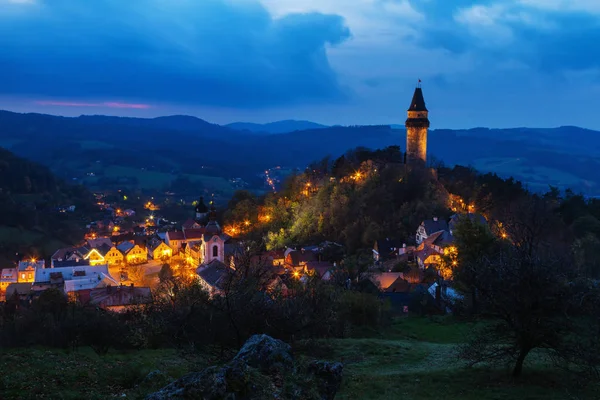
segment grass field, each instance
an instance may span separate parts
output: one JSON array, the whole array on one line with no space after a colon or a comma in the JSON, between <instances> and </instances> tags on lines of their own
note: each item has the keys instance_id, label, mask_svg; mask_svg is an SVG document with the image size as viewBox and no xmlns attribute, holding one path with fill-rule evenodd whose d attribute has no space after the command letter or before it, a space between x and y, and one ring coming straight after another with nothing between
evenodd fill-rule
<instances>
[{"instance_id":1,"label":"grass field","mask_svg":"<svg viewBox=\"0 0 600 400\"><path fill-rule=\"evenodd\" d=\"M390 329L369 337L299 342L295 348L297 356L334 360L344 362L344 381L336 399L366 399L446 400L591 399L600 398L598 388L575 389L563 375L537 362L527 364L522 378L514 380L505 369L465 369L456 357L455 347L474 326L447 319L408 318L396 321ZM215 361L204 355L178 352L174 350L150 350L127 352L112 351L100 358L88 348L69 353L61 350L31 349L0 350L0 398L5 399L103 399L113 397L140 398L188 372L199 370ZM144 379L150 372L157 370L163 372L151 379Z\"/></svg>"},{"instance_id":2,"label":"grass field","mask_svg":"<svg viewBox=\"0 0 600 400\"><path fill-rule=\"evenodd\" d=\"M104 168L104 175L109 178L136 178L138 181L138 185L142 188L161 190L170 184L177 177L169 173L163 172L144 170L137 168L114 165ZM187 174L183 175L192 182L197 182L206 188L215 191L230 194L232 194L234 190L231 184L225 178L195 174ZM87 178L86 182L93 185L94 179Z\"/></svg>"}]
</instances>

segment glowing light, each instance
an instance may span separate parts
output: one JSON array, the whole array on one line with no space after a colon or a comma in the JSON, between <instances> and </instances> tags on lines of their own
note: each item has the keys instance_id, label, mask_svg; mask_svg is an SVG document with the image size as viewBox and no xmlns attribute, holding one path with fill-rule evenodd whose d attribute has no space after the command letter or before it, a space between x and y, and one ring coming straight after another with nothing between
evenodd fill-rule
<instances>
[{"instance_id":1,"label":"glowing light","mask_svg":"<svg viewBox=\"0 0 600 400\"><path fill-rule=\"evenodd\" d=\"M502 233L502 235L501 235L503 239L506 239L507 238L507 234L506 233Z\"/></svg>"},{"instance_id":2,"label":"glowing light","mask_svg":"<svg viewBox=\"0 0 600 400\"><path fill-rule=\"evenodd\" d=\"M116 212L118 214L122 213L121 212L121 209L117 209Z\"/></svg>"},{"instance_id":3,"label":"glowing light","mask_svg":"<svg viewBox=\"0 0 600 400\"><path fill-rule=\"evenodd\" d=\"M151 219L149 220L154 220L154 216L152 215L151 214L149 218Z\"/></svg>"},{"instance_id":4,"label":"glowing light","mask_svg":"<svg viewBox=\"0 0 600 400\"><path fill-rule=\"evenodd\" d=\"M298 276L300 275L298 271L294 271L293 276L296 278L300 277Z\"/></svg>"},{"instance_id":5,"label":"glowing light","mask_svg":"<svg viewBox=\"0 0 600 400\"><path fill-rule=\"evenodd\" d=\"M247 226L249 226L250 225L250 221L247 220L243 223Z\"/></svg>"},{"instance_id":6,"label":"glowing light","mask_svg":"<svg viewBox=\"0 0 600 400\"><path fill-rule=\"evenodd\" d=\"M31 261L32 263L36 263L36 258L32 258Z\"/></svg>"}]
</instances>

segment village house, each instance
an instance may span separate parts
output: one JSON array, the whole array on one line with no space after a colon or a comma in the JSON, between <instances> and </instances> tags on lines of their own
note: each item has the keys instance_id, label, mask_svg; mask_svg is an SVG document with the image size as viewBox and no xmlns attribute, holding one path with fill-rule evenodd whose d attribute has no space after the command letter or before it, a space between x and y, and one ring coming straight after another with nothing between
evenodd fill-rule
<instances>
[{"instance_id":1,"label":"village house","mask_svg":"<svg viewBox=\"0 0 600 400\"><path fill-rule=\"evenodd\" d=\"M17 268L18 270L18 283L33 283L35 276L35 271L40 268L45 268L45 260L37 260L33 259L28 261L20 261Z\"/></svg>"},{"instance_id":2,"label":"village house","mask_svg":"<svg viewBox=\"0 0 600 400\"><path fill-rule=\"evenodd\" d=\"M130 286L114 286L110 285L103 288L97 288L79 293L78 297L78 301L84 305L89 304L108 311L117 312L123 312L138 306L151 303L153 300L150 287L134 287L133 284Z\"/></svg>"},{"instance_id":3,"label":"village house","mask_svg":"<svg viewBox=\"0 0 600 400\"><path fill-rule=\"evenodd\" d=\"M155 260L164 260L168 259L172 257L172 249L167 245L163 242L159 240L152 240L147 247L148 251L148 258Z\"/></svg>"},{"instance_id":4,"label":"village house","mask_svg":"<svg viewBox=\"0 0 600 400\"><path fill-rule=\"evenodd\" d=\"M0 271L0 289L4 291L5 291L8 286L14 283L18 283L18 272L17 268L5 268Z\"/></svg>"},{"instance_id":5,"label":"village house","mask_svg":"<svg viewBox=\"0 0 600 400\"><path fill-rule=\"evenodd\" d=\"M140 245L135 244L124 252L125 257L128 265L136 265L146 263L148 260L148 255L147 250Z\"/></svg>"},{"instance_id":6,"label":"village house","mask_svg":"<svg viewBox=\"0 0 600 400\"><path fill-rule=\"evenodd\" d=\"M113 245L108 250L104 255L104 258L105 262L110 266L108 267L117 266L122 266L125 262L125 258L123 254L117 247Z\"/></svg>"},{"instance_id":7,"label":"village house","mask_svg":"<svg viewBox=\"0 0 600 400\"><path fill-rule=\"evenodd\" d=\"M90 250L86 248L66 247L68 248L62 248L57 250L51 257L51 267L54 268L56 262L73 261L78 261L84 259L84 257Z\"/></svg>"},{"instance_id":8,"label":"village house","mask_svg":"<svg viewBox=\"0 0 600 400\"><path fill-rule=\"evenodd\" d=\"M217 259L215 259L210 262L202 265L197 269L198 280L202 287L212 296L223 294L223 291L230 275L234 270Z\"/></svg>"},{"instance_id":9,"label":"village house","mask_svg":"<svg viewBox=\"0 0 600 400\"><path fill-rule=\"evenodd\" d=\"M441 231L449 231L448 224L445 220L440 220L437 216L433 218L428 220L423 221L420 225L417 230L416 237L416 243L419 245L432 234Z\"/></svg>"},{"instance_id":10,"label":"village house","mask_svg":"<svg viewBox=\"0 0 600 400\"><path fill-rule=\"evenodd\" d=\"M318 261L318 257L316 253L312 251L287 249L286 252L284 266L287 268L297 269L297 268L306 266L306 262L311 262Z\"/></svg>"},{"instance_id":11,"label":"village house","mask_svg":"<svg viewBox=\"0 0 600 400\"><path fill-rule=\"evenodd\" d=\"M5 297L7 300L12 298L17 295L20 301L26 301L32 292L32 283L13 283L6 288Z\"/></svg>"},{"instance_id":12,"label":"village house","mask_svg":"<svg viewBox=\"0 0 600 400\"><path fill-rule=\"evenodd\" d=\"M423 269L430 267L437 268L441 261L446 249L450 248L453 243L453 238L448 231L438 231L429 236L418 246L415 254L419 267Z\"/></svg>"},{"instance_id":13,"label":"village house","mask_svg":"<svg viewBox=\"0 0 600 400\"><path fill-rule=\"evenodd\" d=\"M62 289L66 294L71 294L81 290L85 290L100 287L104 287L109 284L113 285L117 284L116 280L109 274L108 265L100 265L96 266L70 266L58 268L46 268L36 270L35 279L33 285L33 291L42 291L52 287Z\"/></svg>"},{"instance_id":14,"label":"village house","mask_svg":"<svg viewBox=\"0 0 600 400\"><path fill-rule=\"evenodd\" d=\"M165 243L171 248L174 255L179 254L183 244L187 242L185 235L183 231L170 231L166 233L166 238Z\"/></svg>"}]
</instances>

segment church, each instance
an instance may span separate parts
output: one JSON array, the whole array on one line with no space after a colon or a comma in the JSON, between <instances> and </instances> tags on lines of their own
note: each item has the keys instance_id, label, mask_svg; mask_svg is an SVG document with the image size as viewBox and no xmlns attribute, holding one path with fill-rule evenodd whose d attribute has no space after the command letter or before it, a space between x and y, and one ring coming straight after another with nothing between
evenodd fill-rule
<instances>
[{"instance_id":1,"label":"church","mask_svg":"<svg viewBox=\"0 0 600 400\"><path fill-rule=\"evenodd\" d=\"M225 234L217 221L216 210L213 200L210 203L210 209L206 206L202 196L195 207L195 219L186 221L183 225L181 231L175 231L167 232L165 240L166 244L170 246L174 254L181 254L185 256L189 264L199 265L211 263L213 261L225 262L225 243L231 238Z\"/></svg>"}]
</instances>

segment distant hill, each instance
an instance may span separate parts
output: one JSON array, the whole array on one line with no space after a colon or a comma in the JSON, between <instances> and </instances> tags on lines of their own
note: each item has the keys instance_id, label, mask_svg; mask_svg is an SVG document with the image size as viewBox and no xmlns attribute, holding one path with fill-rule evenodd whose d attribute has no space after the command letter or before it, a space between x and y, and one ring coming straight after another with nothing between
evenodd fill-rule
<instances>
[{"instance_id":1,"label":"distant hill","mask_svg":"<svg viewBox=\"0 0 600 400\"><path fill-rule=\"evenodd\" d=\"M76 243L83 238L86 218L90 218L98 212L93 196L85 187L71 185L58 178L46 167L19 157L0 147L0 222L0 268L9 266L19 257L27 256L48 257L58 246ZM75 212L63 213L59 212L58 208L76 205Z\"/></svg>"},{"instance_id":2,"label":"distant hill","mask_svg":"<svg viewBox=\"0 0 600 400\"><path fill-rule=\"evenodd\" d=\"M240 122L233 123L225 125L226 127L241 131L246 131L254 133L261 133L274 134L287 133L297 131L328 128L327 126L309 121L289 120L284 120L275 122L263 124Z\"/></svg>"},{"instance_id":3,"label":"distant hill","mask_svg":"<svg viewBox=\"0 0 600 400\"><path fill-rule=\"evenodd\" d=\"M81 178L88 170L107 175L96 178L101 186L106 182L146 189L149 182L157 189L169 184L170 179L180 178L181 183L198 176L204 181L198 188L191 187L190 191L206 191L226 194L229 178L241 178L252 188L262 188L263 181L258 175L265 170L278 165L293 168L304 168L311 162L329 156L336 158L348 150L360 146L373 149L396 145L405 150L406 134L401 125L383 126L324 127L271 134L266 141L259 135L213 124L194 117L176 116L148 119L93 116L69 118L38 114L22 114L0 111L0 144L17 154L50 166L54 172L68 178ZM431 129L428 141L428 153L432 159L443 161L447 165L470 165L484 172L495 172L504 177L512 176L524 182L533 190L547 190L549 185L574 189L590 196L600 196L600 132L569 126L555 128L525 128L499 129L477 128L463 130ZM288 129L302 126L294 121L287 124Z\"/></svg>"}]
</instances>

